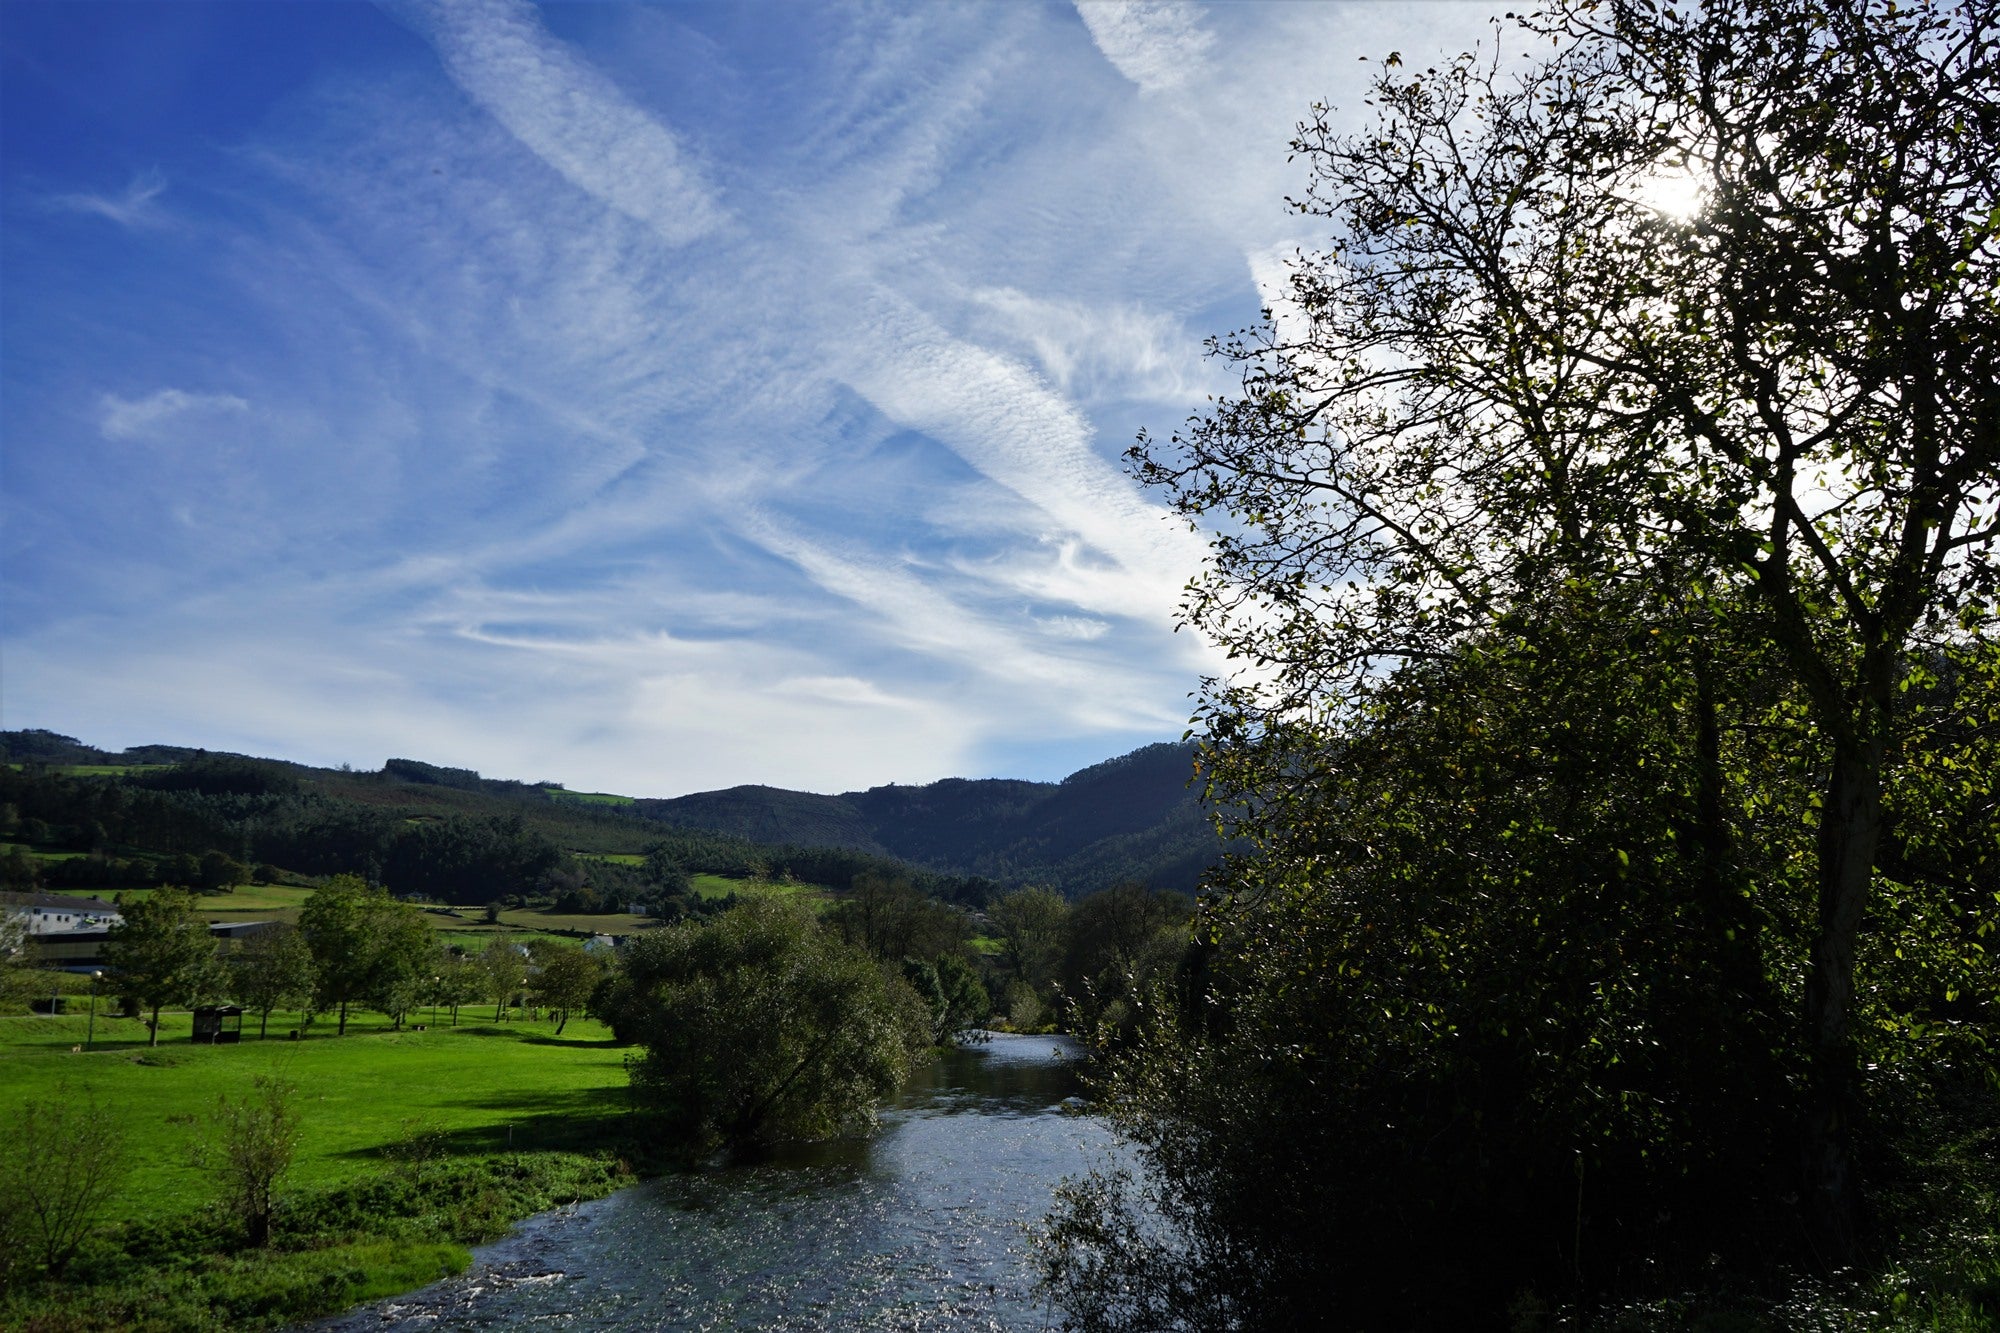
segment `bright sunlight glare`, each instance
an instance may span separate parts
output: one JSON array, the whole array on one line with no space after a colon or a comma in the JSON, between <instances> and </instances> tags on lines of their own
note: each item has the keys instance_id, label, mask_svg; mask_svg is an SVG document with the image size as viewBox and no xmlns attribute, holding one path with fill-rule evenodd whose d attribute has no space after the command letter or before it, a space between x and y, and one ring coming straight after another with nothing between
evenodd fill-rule
<instances>
[{"instance_id":1,"label":"bright sunlight glare","mask_svg":"<svg viewBox=\"0 0 2000 1333\"><path fill-rule=\"evenodd\" d=\"M1707 186L1696 173L1684 167L1664 169L1637 182L1634 197L1641 204L1674 219L1689 219L1700 209L1707 196Z\"/></svg>"}]
</instances>

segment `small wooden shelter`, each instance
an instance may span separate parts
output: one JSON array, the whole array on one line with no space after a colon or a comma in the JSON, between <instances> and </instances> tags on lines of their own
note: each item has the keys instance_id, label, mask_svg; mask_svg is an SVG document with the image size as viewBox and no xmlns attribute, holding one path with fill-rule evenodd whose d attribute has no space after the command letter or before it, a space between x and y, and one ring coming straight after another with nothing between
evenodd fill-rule
<instances>
[{"instance_id":1,"label":"small wooden shelter","mask_svg":"<svg viewBox=\"0 0 2000 1333\"><path fill-rule=\"evenodd\" d=\"M192 1042L205 1044L235 1044L240 1042L243 1008L237 1005L200 1006L192 1010Z\"/></svg>"}]
</instances>

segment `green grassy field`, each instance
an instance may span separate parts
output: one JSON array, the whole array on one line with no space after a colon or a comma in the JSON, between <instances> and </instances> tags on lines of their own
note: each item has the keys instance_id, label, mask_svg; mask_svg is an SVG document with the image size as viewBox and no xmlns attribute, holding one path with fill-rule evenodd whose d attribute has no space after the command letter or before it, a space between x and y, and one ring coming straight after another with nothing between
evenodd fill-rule
<instances>
[{"instance_id":1,"label":"green grassy field","mask_svg":"<svg viewBox=\"0 0 2000 1333\"><path fill-rule=\"evenodd\" d=\"M189 1162L193 1142L222 1095L242 1092L255 1074L274 1074L298 1087L303 1142L289 1184L311 1189L359 1180L385 1170L385 1156L417 1133L439 1136L451 1152L583 1150L600 1143L627 1105L623 1055L600 1024L573 1017L559 1039L548 1022L490 1023L491 1008L461 1010L461 1026L391 1033L381 1015L356 1014L338 1039L324 1015L304 1040L285 1039L297 1015L273 1015L271 1040L258 1040L252 1018L239 1045L195 1046L188 1014L163 1015L160 1046L148 1048L143 1022L97 1014L91 1051L74 1051L86 1038L88 1015L0 1017L0 1126L27 1101L88 1092L116 1112L135 1165L114 1221L138 1221L186 1212L211 1198L211 1182Z\"/></svg>"},{"instance_id":2,"label":"green grassy field","mask_svg":"<svg viewBox=\"0 0 2000 1333\"><path fill-rule=\"evenodd\" d=\"M526 945L538 940L548 940L575 946L579 941L574 935L543 931L523 930L505 926L459 927L441 928L438 933L439 942L446 947L456 948L468 954L479 954L496 938L504 937L514 944Z\"/></svg>"},{"instance_id":3,"label":"green grassy field","mask_svg":"<svg viewBox=\"0 0 2000 1333\"><path fill-rule=\"evenodd\" d=\"M518 930L617 934L622 935L653 928L658 924L657 918L627 913L567 914L536 909L513 909L500 913L500 924Z\"/></svg>"},{"instance_id":4,"label":"green grassy field","mask_svg":"<svg viewBox=\"0 0 2000 1333\"><path fill-rule=\"evenodd\" d=\"M37 850L33 845L19 842L5 841L0 843L0 856L18 851L35 860L48 862L73 860L88 856L87 852L64 850Z\"/></svg>"},{"instance_id":5,"label":"green grassy field","mask_svg":"<svg viewBox=\"0 0 2000 1333\"><path fill-rule=\"evenodd\" d=\"M821 886L792 881L773 881L758 879L740 879L711 874L695 874L690 877L692 892L704 899L718 899L734 894L744 897L771 896L803 896L821 898L829 897L828 891Z\"/></svg>"},{"instance_id":6,"label":"green grassy field","mask_svg":"<svg viewBox=\"0 0 2000 1333\"><path fill-rule=\"evenodd\" d=\"M595 804L615 806L629 806L635 804L635 799L628 796L607 793L579 792L558 788L542 788L548 795L557 800L571 800L588 804Z\"/></svg>"},{"instance_id":7,"label":"green grassy field","mask_svg":"<svg viewBox=\"0 0 2000 1333\"><path fill-rule=\"evenodd\" d=\"M196 898L197 907L206 915L240 917L247 912L296 910L314 890L308 887L277 884L269 885L247 885L235 885L231 890L210 894L199 894ZM152 888L83 888L56 885L39 891L53 894L110 899L115 893L127 901L143 900L156 891Z\"/></svg>"}]
</instances>

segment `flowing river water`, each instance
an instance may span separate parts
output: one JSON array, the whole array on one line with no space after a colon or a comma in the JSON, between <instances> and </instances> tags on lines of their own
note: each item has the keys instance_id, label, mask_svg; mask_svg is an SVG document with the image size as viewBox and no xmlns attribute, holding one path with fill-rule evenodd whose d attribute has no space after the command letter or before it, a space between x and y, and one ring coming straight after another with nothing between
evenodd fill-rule
<instances>
[{"instance_id":1,"label":"flowing river water","mask_svg":"<svg viewBox=\"0 0 2000 1333\"><path fill-rule=\"evenodd\" d=\"M594 1202L531 1219L511 1237L478 1251L467 1275L312 1326L319 1333L369 1333L381 1329L777 1330L1008 1330L1052 1327L1056 1319L1036 1292L1029 1257L1031 1230L1049 1209L1055 1184L1114 1157L1115 1142L1099 1121L1063 1109L1078 1091L1068 1039L995 1034L989 1041L948 1052L916 1075L870 1138L798 1147L767 1161L662 1178Z\"/></svg>"}]
</instances>

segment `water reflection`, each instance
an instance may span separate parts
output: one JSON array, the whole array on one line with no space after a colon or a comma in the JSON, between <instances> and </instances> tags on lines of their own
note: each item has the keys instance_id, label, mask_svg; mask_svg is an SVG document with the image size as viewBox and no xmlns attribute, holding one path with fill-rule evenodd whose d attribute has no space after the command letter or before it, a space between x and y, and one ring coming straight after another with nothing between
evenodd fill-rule
<instances>
[{"instance_id":1,"label":"water reflection","mask_svg":"<svg viewBox=\"0 0 2000 1333\"><path fill-rule=\"evenodd\" d=\"M518 1235L480 1252L471 1275L318 1326L321 1330L574 1328L579 1329L1035 1329L1049 1324L1027 1265L1028 1228L1047 1211L1054 1183L1102 1162L1112 1145L1100 1123L1058 1109L1077 1089L1070 1046L1061 1038L996 1035L990 1042L950 1052L918 1075L871 1138L792 1148L762 1162L669 1177L529 1223Z\"/></svg>"}]
</instances>

